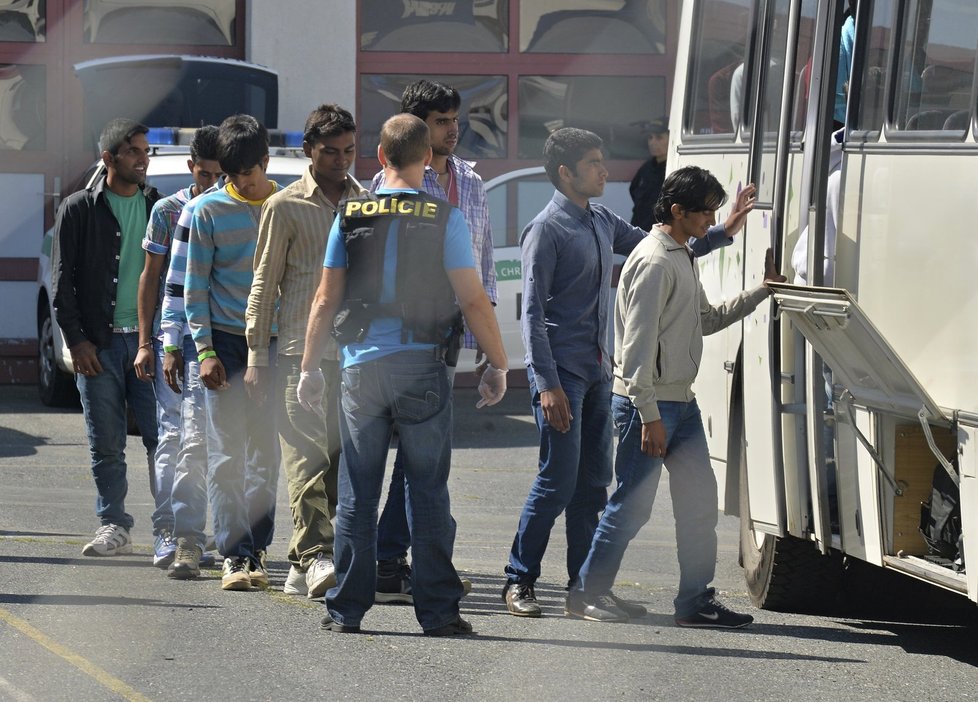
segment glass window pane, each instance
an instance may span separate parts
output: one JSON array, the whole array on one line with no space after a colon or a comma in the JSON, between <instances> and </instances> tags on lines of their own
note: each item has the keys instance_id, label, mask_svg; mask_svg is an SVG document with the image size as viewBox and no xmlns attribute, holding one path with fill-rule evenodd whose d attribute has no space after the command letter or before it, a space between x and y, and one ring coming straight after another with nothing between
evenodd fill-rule
<instances>
[{"instance_id":1,"label":"glass window pane","mask_svg":"<svg viewBox=\"0 0 978 702\"><path fill-rule=\"evenodd\" d=\"M760 162L757 177L757 199L759 203L769 203L773 202L774 177L776 162L776 150L782 103L785 61L787 52L787 40L789 0L775 0L769 4L767 54L762 60L766 69L763 81L764 89L759 97L762 101L760 105Z\"/></svg>"},{"instance_id":2,"label":"glass window pane","mask_svg":"<svg viewBox=\"0 0 978 702\"><path fill-rule=\"evenodd\" d=\"M666 13L668 3L664 0L523 0L520 4L520 52L590 54L601 53L620 54L660 54L665 52Z\"/></svg>"},{"instance_id":3,"label":"glass window pane","mask_svg":"<svg viewBox=\"0 0 978 702\"><path fill-rule=\"evenodd\" d=\"M471 0L464 2L453 0L361 0L359 13L361 30L360 47L362 51L417 52L504 52L508 50L508 0Z\"/></svg>"},{"instance_id":4,"label":"glass window pane","mask_svg":"<svg viewBox=\"0 0 978 702\"><path fill-rule=\"evenodd\" d=\"M815 26L815 14L817 7L817 0L803 0L801 7L801 13L798 34L798 41L795 53L795 66L796 76L794 92L792 126L793 138L799 138L805 124L811 80Z\"/></svg>"},{"instance_id":5,"label":"glass window pane","mask_svg":"<svg viewBox=\"0 0 978 702\"><path fill-rule=\"evenodd\" d=\"M856 124L857 130L874 132L882 130L883 126L886 121L885 90L891 62L891 40L895 21L894 0L877 0L872 9L868 39L868 49L865 55L865 62L860 80Z\"/></svg>"},{"instance_id":6,"label":"glass window pane","mask_svg":"<svg viewBox=\"0 0 978 702\"><path fill-rule=\"evenodd\" d=\"M937 130L963 133L970 123L976 47L978 43L978 5L962 0L915 0L907 3L904 10L903 35L900 39L899 63L893 124L898 129L913 131Z\"/></svg>"},{"instance_id":7,"label":"glass window pane","mask_svg":"<svg viewBox=\"0 0 978 702\"><path fill-rule=\"evenodd\" d=\"M46 145L45 135L46 117L46 82L45 67L37 65L0 64L0 150L44 150Z\"/></svg>"},{"instance_id":8,"label":"glass window pane","mask_svg":"<svg viewBox=\"0 0 978 702\"><path fill-rule=\"evenodd\" d=\"M750 10L748 0L703 0L692 31L695 41L690 58L690 81L686 105L685 128L691 134L733 134L740 125L745 103L744 66L748 50Z\"/></svg>"},{"instance_id":9,"label":"glass window pane","mask_svg":"<svg viewBox=\"0 0 978 702\"><path fill-rule=\"evenodd\" d=\"M459 157L467 159L502 158L506 156L506 135L508 126L507 105L507 80L505 76L474 76L362 75L361 80L361 114L358 119L360 156L364 158L375 158L381 126L386 119L400 111L400 100L405 87L422 77L452 86L458 90L462 99L459 117L459 141L455 151Z\"/></svg>"},{"instance_id":10,"label":"glass window pane","mask_svg":"<svg viewBox=\"0 0 978 702\"><path fill-rule=\"evenodd\" d=\"M0 0L0 42L45 42L45 0Z\"/></svg>"},{"instance_id":11,"label":"glass window pane","mask_svg":"<svg viewBox=\"0 0 978 702\"><path fill-rule=\"evenodd\" d=\"M539 160L547 136L558 128L575 127L591 130L603 138L607 157L615 159L644 159L648 157L646 138L642 131L642 124L665 113L665 78L655 76L521 76L518 85L519 113L519 158Z\"/></svg>"},{"instance_id":12,"label":"glass window pane","mask_svg":"<svg viewBox=\"0 0 978 702\"><path fill-rule=\"evenodd\" d=\"M84 21L85 42L93 43L128 44L160 44L233 46L235 42L235 0L88 0L85 4Z\"/></svg>"}]
</instances>

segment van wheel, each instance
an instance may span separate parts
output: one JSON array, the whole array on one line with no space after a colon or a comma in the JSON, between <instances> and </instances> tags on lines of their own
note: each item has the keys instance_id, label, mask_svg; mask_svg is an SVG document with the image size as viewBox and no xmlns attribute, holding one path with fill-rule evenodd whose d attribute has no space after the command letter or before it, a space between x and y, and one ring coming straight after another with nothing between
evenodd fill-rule
<instances>
[{"instance_id":1,"label":"van wheel","mask_svg":"<svg viewBox=\"0 0 978 702\"><path fill-rule=\"evenodd\" d=\"M38 386L40 399L44 405L52 407L77 407L80 401L73 375L63 372L57 365L53 324L50 314L50 309L46 301L42 301L39 312L38 327Z\"/></svg>"},{"instance_id":2,"label":"van wheel","mask_svg":"<svg viewBox=\"0 0 978 702\"><path fill-rule=\"evenodd\" d=\"M828 613L837 607L842 582L843 562L841 554L832 550L829 555L822 555L813 542L791 536L777 537L751 529L751 523L745 443L742 439L739 500L740 508L740 557L749 594L754 605L763 609L791 612Z\"/></svg>"}]
</instances>

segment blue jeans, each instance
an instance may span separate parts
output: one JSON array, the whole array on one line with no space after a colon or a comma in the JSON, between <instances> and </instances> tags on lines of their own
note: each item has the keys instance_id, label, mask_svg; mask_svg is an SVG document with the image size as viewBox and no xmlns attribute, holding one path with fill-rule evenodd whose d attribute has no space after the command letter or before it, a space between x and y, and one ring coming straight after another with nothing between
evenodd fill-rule
<instances>
[{"instance_id":1,"label":"blue jeans","mask_svg":"<svg viewBox=\"0 0 978 702\"><path fill-rule=\"evenodd\" d=\"M538 472L522 512L506 570L509 583L534 583L540 575L541 564L556 518L565 511L568 583L572 585L587 555L600 513L607 501L607 486L611 483L612 467L611 420L610 404L611 383L604 380L587 381L558 369L560 383L569 401L571 417L570 430L566 433L557 432L545 422L532 372L530 376L532 407L541 438L540 443Z\"/></svg>"},{"instance_id":2,"label":"blue jeans","mask_svg":"<svg viewBox=\"0 0 978 702\"><path fill-rule=\"evenodd\" d=\"M127 440L127 403L132 410L146 450L151 488L154 480L154 455L158 444L156 413L156 401L152 384L141 381L137 378L133 365L139 342L137 333L113 333L110 347L98 350L97 357L104 371L94 376L76 375L76 382L81 398L90 448L92 471L97 488L96 513L103 525L115 524L130 530L134 523L133 517L125 511L125 499L128 489L125 451Z\"/></svg>"},{"instance_id":3,"label":"blue jeans","mask_svg":"<svg viewBox=\"0 0 978 702\"><path fill-rule=\"evenodd\" d=\"M260 406L248 397L243 379L247 364L248 347L244 336L213 330L213 347L225 369L229 387L222 390L205 389L207 424L208 485L212 504L216 546L223 557L252 556L259 550L266 550L272 539L279 465L279 449L274 408L270 399ZM274 344L270 349L270 358L275 359Z\"/></svg>"},{"instance_id":4,"label":"blue jeans","mask_svg":"<svg viewBox=\"0 0 978 702\"><path fill-rule=\"evenodd\" d=\"M411 544L411 538L406 511L404 462L402 453L398 444L388 491L388 495L378 523L377 561L388 561L406 557ZM455 367L447 367L450 385L454 384Z\"/></svg>"},{"instance_id":5,"label":"blue jeans","mask_svg":"<svg viewBox=\"0 0 978 702\"><path fill-rule=\"evenodd\" d=\"M452 562L456 526L450 512L448 480L451 459L452 397L444 363L427 351L404 351L342 370L340 427L341 449L335 541L336 586L327 592L326 605L335 622L353 626L359 625L365 612L373 605L376 586L377 511L383 484L388 448L395 427L398 431L407 482L407 515L413 542L412 590L416 617L424 630L441 627L455 621L463 589Z\"/></svg>"},{"instance_id":6,"label":"blue jeans","mask_svg":"<svg viewBox=\"0 0 978 702\"><path fill-rule=\"evenodd\" d=\"M675 518L680 578L679 591L674 603L676 616L687 616L698 611L700 604L712 594L709 584L714 579L717 551L716 529L718 510L717 483L713 472L699 408L695 400L690 402L659 401L658 406L667 436L666 465ZM614 394L612 404L615 424L619 437L615 466L617 485L600 520L588 557L581 570L577 588L591 594L604 594L610 592L627 546L650 517L664 460L651 457L641 451L642 419L628 398Z\"/></svg>"},{"instance_id":7,"label":"blue jeans","mask_svg":"<svg viewBox=\"0 0 978 702\"><path fill-rule=\"evenodd\" d=\"M154 526L161 527L156 517L163 514L161 495L166 494L170 522L168 527L175 537L188 537L203 548L205 544L205 530L207 511L206 473L207 469L206 419L204 387L200 378L196 347L188 334L183 340L182 353L184 364L182 394L174 393L165 382L162 371L164 356L161 342L157 342L156 394L159 411L160 441L156 456L157 494L157 510L154 514Z\"/></svg>"}]
</instances>

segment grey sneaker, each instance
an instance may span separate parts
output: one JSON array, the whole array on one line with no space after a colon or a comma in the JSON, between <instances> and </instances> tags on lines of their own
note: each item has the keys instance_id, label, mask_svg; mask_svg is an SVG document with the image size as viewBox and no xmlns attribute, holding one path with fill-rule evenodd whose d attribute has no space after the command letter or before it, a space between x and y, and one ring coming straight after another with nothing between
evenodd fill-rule
<instances>
[{"instance_id":1,"label":"grey sneaker","mask_svg":"<svg viewBox=\"0 0 978 702\"><path fill-rule=\"evenodd\" d=\"M305 576L305 581L307 589L307 597L310 599L316 599L324 596L327 590L336 584L335 566L332 560L324 554L320 553L306 571Z\"/></svg>"},{"instance_id":2,"label":"grey sneaker","mask_svg":"<svg viewBox=\"0 0 978 702\"><path fill-rule=\"evenodd\" d=\"M167 577L174 579L196 579L200 573L200 563L202 556L202 548L187 537L178 537L176 544L176 551L173 561L167 570Z\"/></svg>"},{"instance_id":3,"label":"grey sneaker","mask_svg":"<svg viewBox=\"0 0 978 702\"><path fill-rule=\"evenodd\" d=\"M86 556L101 557L132 553L132 543L128 530L120 525L110 524L103 526L96 530L93 540L83 547L82 554Z\"/></svg>"}]
</instances>

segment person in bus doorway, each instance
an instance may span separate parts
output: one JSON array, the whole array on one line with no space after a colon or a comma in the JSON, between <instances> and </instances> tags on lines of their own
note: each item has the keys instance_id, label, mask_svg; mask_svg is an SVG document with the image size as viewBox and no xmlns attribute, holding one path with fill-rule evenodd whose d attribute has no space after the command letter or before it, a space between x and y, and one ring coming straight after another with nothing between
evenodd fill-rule
<instances>
[{"instance_id":1,"label":"person in bus doorway","mask_svg":"<svg viewBox=\"0 0 978 702\"><path fill-rule=\"evenodd\" d=\"M288 552L289 571L284 587L284 593L318 599L336 582L333 558L334 535L331 520L335 513L340 445L337 403L339 368L336 343L328 337L319 366L327 386L318 412L309 412L299 406L297 390L309 311L320 277L327 236L341 200L357 197L367 192L348 172L356 156L356 125L350 112L335 104L319 105L306 119L302 147L311 164L299 179L268 198L262 210L255 261L255 272L245 314L249 361L244 381L252 397L264 398L268 383L270 334L276 319L278 331L277 385L273 400L276 412L283 467L286 475L293 526Z\"/></svg>"},{"instance_id":2,"label":"person in bus doorway","mask_svg":"<svg viewBox=\"0 0 978 702\"><path fill-rule=\"evenodd\" d=\"M650 157L639 169L630 183L629 192L634 204L631 224L647 231L655 224L654 209L665 177L669 135L668 122L664 116L649 122L647 129L647 140Z\"/></svg>"},{"instance_id":3,"label":"person in bus doorway","mask_svg":"<svg viewBox=\"0 0 978 702\"><path fill-rule=\"evenodd\" d=\"M59 209L55 225L52 255L54 305L57 321L68 344L85 417L93 475L97 489L96 514L102 524L81 552L87 556L112 556L133 552L130 532L135 522L124 506L128 488L125 452L127 437L127 404L132 410L147 453L151 489L155 494L154 459L158 443L155 396L152 385L139 381L133 362L140 346L137 307L137 290L143 263L141 244L153 206L161 195L145 182L150 153L146 127L126 118L110 120L101 133L99 147L106 174L89 187L68 197ZM152 348L150 340L143 347Z\"/></svg>"},{"instance_id":4,"label":"person in bus doorway","mask_svg":"<svg viewBox=\"0 0 978 702\"><path fill-rule=\"evenodd\" d=\"M139 348L133 363L139 379L153 384L156 396L159 440L155 458L156 506L153 516L155 537L153 564L167 570L176 558L179 537L188 538L184 550L196 541L194 533L199 534L202 548L207 512L207 502L205 485L206 445L203 439L203 391L196 379L196 356L189 330L182 329L181 343L165 347L157 316L162 298L161 280L166 275L173 238L181 212L188 201L213 187L222 174L217 157L218 128L212 125L199 128L194 134L187 163L191 176L190 185L156 202L152 210L142 245L146 254L138 290ZM186 393L175 391L169 387L162 372L167 352L177 353L188 362L181 375L189 379ZM194 567L213 565L213 555L205 559L202 551L193 560Z\"/></svg>"},{"instance_id":5,"label":"person in bus doorway","mask_svg":"<svg viewBox=\"0 0 978 702\"><path fill-rule=\"evenodd\" d=\"M376 583L377 516L390 438L398 430L409 499L407 510L414 560L411 585L415 614L426 636L447 636L472 634L472 626L458 614L464 588L452 563L455 532L448 492L452 427L452 395L444 358L461 330L462 314L490 361L481 378L479 406L496 404L506 392L507 359L495 316L474 265L470 235L460 210L421 191L425 169L431 158L428 126L420 118L402 113L387 120L381 130L378 158L385 170L385 186L372 195L344 201L330 231L322 276L311 310L297 395L302 406L312 411L320 409L326 385L319 365L329 332L336 332L342 355L340 432L342 440L335 542L337 586L327 591L323 629L340 633L359 633L362 618L375 601Z\"/></svg>"},{"instance_id":6,"label":"person in bus doorway","mask_svg":"<svg viewBox=\"0 0 978 702\"><path fill-rule=\"evenodd\" d=\"M544 146L545 170L557 190L548 206L529 223L521 237L523 284L521 329L526 353L532 408L540 434L539 469L521 514L505 571L507 579L502 595L510 614L536 618L543 614L533 591L554 523L565 509L568 587L572 586L587 554L600 512L604 509L612 474L611 367L608 333L614 253L626 255L648 234L590 199L602 196L608 174L604 164L601 137L587 130L564 127L550 134ZM725 225L712 227L693 247L698 256L731 242L731 236L741 228L753 204L753 186L745 187ZM635 616L643 616L645 608L617 600Z\"/></svg>"},{"instance_id":7,"label":"person in bus doorway","mask_svg":"<svg viewBox=\"0 0 978 702\"><path fill-rule=\"evenodd\" d=\"M279 464L279 453L275 417L257 397L249 399L243 379L248 362L245 311L253 277L253 262L258 236L260 211L265 200L277 190L277 184L267 178L268 131L251 116L240 114L226 118L219 127L218 156L228 182L222 189L203 196L195 205L190 222L184 293L187 318L196 347L205 394L207 425L208 481L217 547L223 558L221 589L237 591L269 585L264 556L272 538Z\"/></svg>"},{"instance_id":8,"label":"person in bus doorway","mask_svg":"<svg viewBox=\"0 0 978 702\"><path fill-rule=\"evenodd\" d=\"M430 195L447 201L461 211L471 234L474 261L489 300L495 306L497 298L497 285L487 199L482 179L473 169L474 164L465 161L454 154L459 138L458 116L461 103L460 93L453 87L429 80L420 80L407 86L402 94L401 113L411 114L425 121L430 131L432 154L431 163L425 168L421 189ZM377 602L411 604L412 598L410 587L411 571L406 558L411 539L407 526L403 458L399 449L396 454L386 503L381 513L378 529L378 559ZM476 350L476 364L482 360L482 353L472 332L466 327L463 338L463 348ZM385 185L385 171L381 170L374 177L371 188L374 192ZM454 381L457 353L446 359L450 382ZM471 588L471 581L462 579L467 594Z\"/></svg>"},{"instance_id":9,"label":"person in bus doorway","mask_svg":"<svg viewBox=\"0 0 978 702\"><path fill-rule=\"evenodd\" d=\"M591 621L624 622L632 615L610 591L628 545L649 518L663 465L669 470L680 570L679 592L674 601L676 625L684 627L742 628L754 621L751 616L734 612L720 602L710 584L714 576L717 553L716 529L719 498L700 412L691 388L699 367L703 335L714 333L745 317L766 299L770 292L764 283L717 307L706 299L688 243L705 237L726 197L723 187L707 170L688 166L669 175L655 209L659 223L626 260L619 284L615 317L615 348L612 410L619 439L615 464L617 485L601 517L575 586L567 597L565 613ZM766 252L763 281L786 281L774 268L771 250Z\"/></svg>"}]
</instances>

